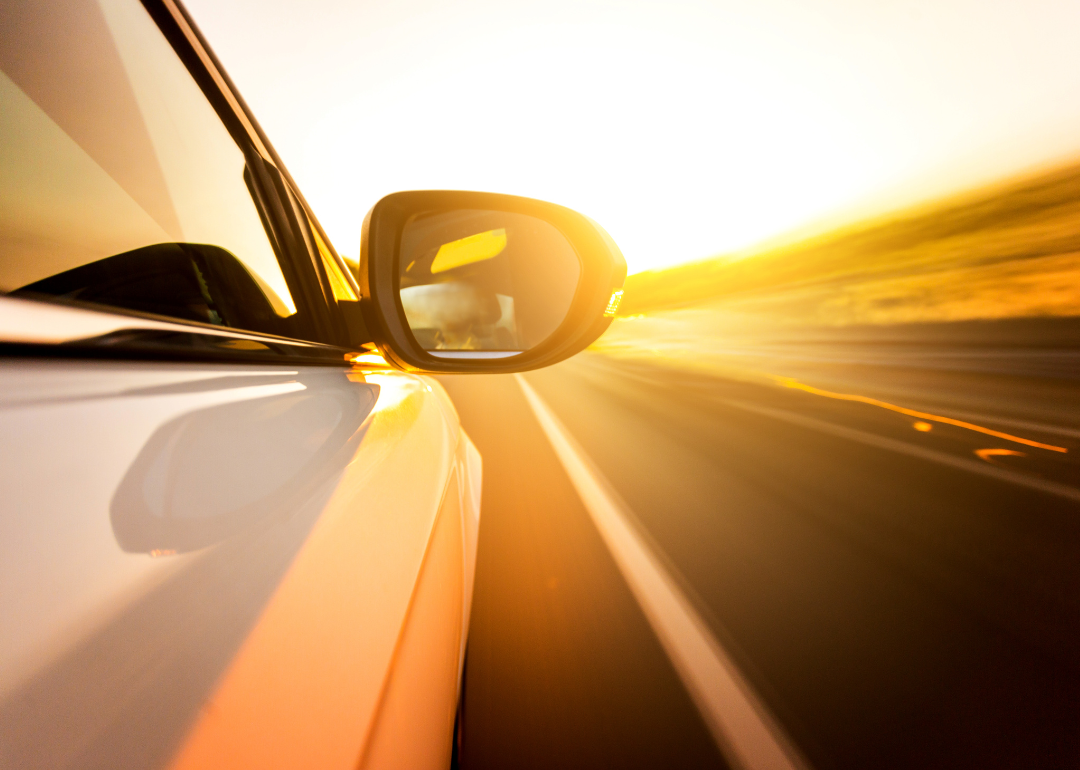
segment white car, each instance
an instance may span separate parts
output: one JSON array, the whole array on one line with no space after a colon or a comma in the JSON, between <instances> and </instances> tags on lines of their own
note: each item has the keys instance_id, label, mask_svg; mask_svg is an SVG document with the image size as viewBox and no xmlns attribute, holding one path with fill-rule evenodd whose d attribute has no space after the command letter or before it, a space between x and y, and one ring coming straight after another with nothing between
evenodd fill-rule
<instances>
[{"instance_id":1,"label":"white car","mask_svg":"<svg viewBox=\"0 0 1080 770\"><path fill-rule=\"evenodd\" d=\"M468 623L479 516L481 462L442 388L424 373L521 371L560 361L590 344L610 323L626 272L621 254L600 226L566 208L504 195L431 191L396 193L383 199L367 214L357 273L342 261L185 10L170 0L41 0L0 6L0 628L0 767L436 768L450 765Z\"/></svg>"}]
</instances>

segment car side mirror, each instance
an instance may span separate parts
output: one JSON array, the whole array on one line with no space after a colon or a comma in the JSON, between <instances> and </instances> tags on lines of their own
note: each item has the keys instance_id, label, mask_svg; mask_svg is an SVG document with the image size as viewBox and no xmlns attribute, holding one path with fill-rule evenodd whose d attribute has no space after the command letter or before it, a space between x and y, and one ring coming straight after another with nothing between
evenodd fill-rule
<instances>
[{"instance_id":1,"label":"car side mirror","mask_svg":"<svg viewBox=\"0 0 1080 770\"><path fill-rule=\"evenodd\" d=\"M394 193L380 200L367 215L363 227L358 271L365 325L383 356L404 370L439 373L524 371L555 363L577 353L599 337L611 322L626 274L626 264L617 246L597 223L567 208L528 198L476 192L418 191Z\"/></svg>"}]
</instances>

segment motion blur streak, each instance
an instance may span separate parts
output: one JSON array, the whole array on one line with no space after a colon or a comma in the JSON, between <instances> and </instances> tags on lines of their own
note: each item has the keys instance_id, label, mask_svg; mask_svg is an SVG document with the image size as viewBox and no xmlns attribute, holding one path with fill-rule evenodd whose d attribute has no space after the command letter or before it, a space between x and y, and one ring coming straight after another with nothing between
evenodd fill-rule
<instances>
[{"instance_id":1,"label":"motion blur streak","mask_svg":"<svg viewBox=\"0 0 1080 770\"><path fill-rule=\"evenodd\" d=\"M992 457L1011 456L1025 456L1023 452L999 448L988 448L974 451L976 455L985 461L993 463Z\"/></svg>"},{"instance_id":2,"label":"motion blur streak","mask_svg":"<svg viewBox=\"0 0 1080 770\"><path fill-rule=\"evenodd\" d=\"M746 770L796 770L807 766L735 666L651 550L629 522L629 515L544 402L520 375L515 376L536 417L635 596L730 764Z\"/></svg>"},{"instance_id":3,"label":"motion blur streak","mask_svg":"<svg viewBox=\"0 0 1080 770\"><path fill-rule=\"evenodd\" d=\"M816 419L792 412L740 401L728 401L728 405L743 410L873 447L899 453L1008 482L1075 501L1080 503L1080 489L1008 470L987 467L965 458L852 428ZM983 453L994 455L1023 456L1023 453L993 449L974 451L980 458L987 460Z\"/></svg>"},{"instance_id":4,"label":"motion blur streak","mask_svg":"<svg viewBox=\"0 0 1080 770\"><path fill-rule=\"evenodd\" d=\"M913 417L948 424L1034 447L1067 454L1067 448L1034 441L955 419L909 409L865 396L830 392L801 383L790 377L776 377L777 382L783 386L804 391L812 394L840 400L860 402L883 408ZM1018 454L1000 450L980 450L998 454ZM915 429L926 433L929 429L916 422Z\"/></svg>"}]
</instances>

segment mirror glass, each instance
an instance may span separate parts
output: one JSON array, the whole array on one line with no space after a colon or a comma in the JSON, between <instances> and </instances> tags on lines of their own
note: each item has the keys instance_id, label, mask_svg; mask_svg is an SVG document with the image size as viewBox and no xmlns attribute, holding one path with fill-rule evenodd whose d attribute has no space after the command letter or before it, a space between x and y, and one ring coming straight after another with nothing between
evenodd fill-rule
<instances>
[{"instance_id":1,"label":"mirror glass","mask_svg":"<svg viewBox=\"0 0 1080 770\"><path fill-rule=\"evenodd\" d=\"M581 272L580 262L571 244L556 228L541 219L522 214L482 210L455 210L416 215L408 220L402 234L399 268L401 302L412 333L421 347L436 356L451 358L508 357L536 347L554 332L568 313Z\"/></svg>"}]
</instances>

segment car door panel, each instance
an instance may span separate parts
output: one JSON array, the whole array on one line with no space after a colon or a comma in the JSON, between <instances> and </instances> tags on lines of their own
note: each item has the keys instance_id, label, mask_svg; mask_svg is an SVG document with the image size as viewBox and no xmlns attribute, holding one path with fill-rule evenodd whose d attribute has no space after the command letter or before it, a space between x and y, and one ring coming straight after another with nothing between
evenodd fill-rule
<instances>
[{"instance_id":1,"label":"car door panel","mask_svg":"<svg viewBox=\"0 0 1080 770\"><path fill-rule=\"evenodd\" d=\"M463 635L464 541L461 488L458 474L453 474L437 520L395 652L394 658L359 766L364 770L445 768L449 766L458 685L460 641Z\"/></svg>"},{"instance_id":2,"label":"car door panel","mask_svg":"<svg viewBox=\"0 0 1080 770\"><path fill-rule=\"evenodd\" d=\"M396 373L367 376L381 387L380 401L360 451L309 538L191 732L172 767L356 767L368 737L379 730L373 726L422 571L434 572L433 583L452 586L445 611L419 620L417 633L437 643L448 611L452 617L453 688L448 692L430 691L426 697L449 699L441 708L454 712L463 610L462 505L457 468L464 453L461 430L449 420L437 401L445 396L420 379ZM452 721L442 736L415 735L413 740L449 743ZM437 531L452 534L432 539L437 519L445 524ZM433 547L439 558L424 562Z\"/></svg>"},{"instance_id":3,"label":"car door panel","mask_svg":"<svg viewBox=\"0 0 1080 770\"><path fill-rule=\"evenodd\" d=\"M0 648L0 766L161 767L182 746L181 766L204 746L247 766L281 766L322 746L329 764L355 765L393 656L445 491L452 487L461 528L459 490L464 441L430 384L414 376L328 367L293 367L8 359L0 368L0 477L10 514L0 522L6 557L0 564L0 610L6 629ZM225 752L230 747L261 747L270 758ZM458 590L457 618L467 600ZM206 742L226 730L228 741Z\"/></svg>"}]
</instances>

